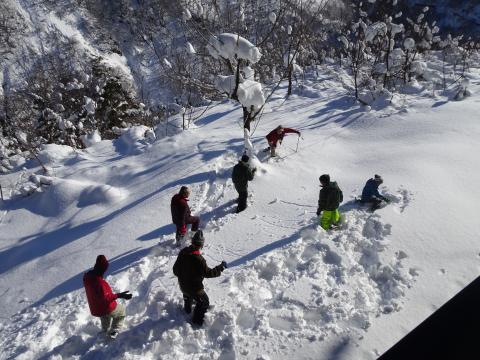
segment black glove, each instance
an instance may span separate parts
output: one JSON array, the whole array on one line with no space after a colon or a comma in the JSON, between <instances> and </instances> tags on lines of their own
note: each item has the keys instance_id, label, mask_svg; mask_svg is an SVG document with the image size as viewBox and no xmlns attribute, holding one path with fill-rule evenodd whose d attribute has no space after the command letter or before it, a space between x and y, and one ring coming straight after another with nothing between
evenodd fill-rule
<instances>
[{"instance_id":1,"label":"black glove","mask_svg":"<svg viewBox=\"0 0 480 360\"><path fill-rule=\"evenodd\" d=\"M127 291L123 291L125 292L117 293L117 298L125 299L126 300L130 300L132 298L132 294Z\"/></svg>"},{"instance_id":2,"label":"black glove","mask_svg":"<svg viewBox=\"0 0 480 360\"><path fill-rule=\"evenodd\" d=\"M221 272L223 272L227 266L226 267L226 262L224 261L223 260L221 264L216 266L216 270L217 269Z\"/></svg>"},{"instance_id":3,"label":"black glove","mask_svg":"<svg viewBox=\"0 0 480 360\"><path fill-rule=\"evenodd\" d=\"M391 200L385 197L382 197L383 199L386 203L390 203Z\"/></svg>"},{"instance_id":4,"label":"black glove","mask_svg":"<svg viewBox=\"0 0 480 360\"><path fill-rule=\"evenodd\" d=\"M320 216L321 212L321 210L319 209L317 209L316 214L318 216Z\"/></svg>"},{"instance_id":5,"label":"black glove","mask_svg":"<svg viewBox=\"0 0 480 360\"><path fill-rule=\"evenodd\" d=\"M252 172L255 173L257 170L257 168L253 168Z\"/></svg>"}]
</instances>

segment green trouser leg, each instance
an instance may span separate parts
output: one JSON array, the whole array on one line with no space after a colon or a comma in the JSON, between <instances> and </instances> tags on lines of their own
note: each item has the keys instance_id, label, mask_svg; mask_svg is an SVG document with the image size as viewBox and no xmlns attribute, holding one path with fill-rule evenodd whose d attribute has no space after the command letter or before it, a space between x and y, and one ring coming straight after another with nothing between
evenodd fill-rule
<instances>
[{"instance_id":1,"label":"green trouser leg","mask_svg":"<svg viewBox=\"0 0 480 360\"><path fill-rule=\"evenodd\" d=\"M336 224L338 223L340 219L340 215L338 209L331 211L323 211L322 215L320 219L320 224L322 228L326 230L330 229L330 228L332 224Z\"/></svg>"}]
</instances>

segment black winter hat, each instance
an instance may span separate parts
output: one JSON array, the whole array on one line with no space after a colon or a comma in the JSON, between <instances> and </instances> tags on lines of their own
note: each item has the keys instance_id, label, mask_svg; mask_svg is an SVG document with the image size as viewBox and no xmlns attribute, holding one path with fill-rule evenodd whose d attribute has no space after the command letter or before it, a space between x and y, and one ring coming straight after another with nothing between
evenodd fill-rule
<instances>
[{"instance_id":1,"label":"black winter hat","mask_svg":"<svg viewBox=\"0 0 480 360\"><path fill-rule=\"evenodd\" d=\"M196 246L203 246L205 241L204 237L203 232L202 230L197 230L192 239L192 244Z\"/></svg>"},{"instance_id":2,"label":"black winter hat","mask_svg":"<svg viewBox=\"0 0 480 360\"><path fill-rule=\"evenodd\" d=\"M328 174L324 174L320 176L319 179L322 184L327 184L327 186L330 182L330 176Z\"/></svg>"},{"instance_id":3,"label":"black winter hat","mask_svg":"<svg viewBox=\"0 0 480 360\"><path fill-rule=\"evenodd\" d=\"M241 159L242 162L248 162L249 160L249 156L245 154L244 154Z\"/></svg>"},{"instance_id":4,"label":"black winter hat","mask_svg":"<svg viewBox=\"0 0 480 360\"><path fill-rule=\"evenodd\" d=\"M107 271L109 264L109 263L105 256L103 255L98 255L96 259L96 262L93 270L98 274L103 276L103 274Z\"/></svg>"},{"instance_id":5,"label":"black winter hat","mask_svg":"<svg viewBox=\"0 0 480 360\"><path fill-rule=\"evenodd\" d=\"M381 184L382 182L383 184L383 179L380 175L376 174L374 176L375 181L376 181Z\"/></svg>"}]
</instances>

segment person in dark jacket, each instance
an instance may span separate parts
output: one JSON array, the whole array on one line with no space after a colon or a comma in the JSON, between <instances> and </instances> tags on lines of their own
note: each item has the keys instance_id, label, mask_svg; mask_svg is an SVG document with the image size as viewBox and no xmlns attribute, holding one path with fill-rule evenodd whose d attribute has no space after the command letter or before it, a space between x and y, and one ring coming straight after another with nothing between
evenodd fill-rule
<instances>
[{"instance_id":1,"label":"person in dark jacket","mask_svg":"<svg viewBox=\"0 0 480 360\"><path fill-rule=\"evenodd\" d=\"M361 199L360 201L363 203L371 204L370 211L374 211L379 208L382 201L390 202L390 200L379 193L378 188L383 182L382 176L375 174L373 178L369 179L366 183L363 189Z\"/></svg>"},{"instance_id":2,"label":"person in dark jacket","mask_svg":"<svg viewBox=\"0 0 480 360\"><path fill-rule=\"evenodd\" d=\"M118 304L116 300L120 298L130 300L132 297L128 290L120 293L114 293L109 285L103 277L109 265L108 261L104 255L98 255L93 269L84 274L83 281L91 314L96 317L100 317L102 330L112 338L116 337L125 317L125 308L122 304Z\"/></svg>"},{"instance_id":3,"label":"person in dark jacket","mask_svg":"<svg viewBox=\"0 0 480 360\"><path fill-rule=\"evenodd\" d=\"M248 182L253 180L256 169L257 168L251 169L248 163L250 158L246 155L243 155L241 159L234 167L232 173L232 180L234 184L235 188L239 195L237 200L238 204L236 211L238 213L246 209L247 205L248 189Z\"/></svg>"},{"instance_id":4,"label":"person in dark jacket","mask_svg":"<svg viewBox=\"0 0 480 360\"><path fill-rule=\"evenodd\" d=\"M176 242L179 243L183 240L187 231L187 225L191 223L191 231L197 231L199 227L199 223L200 219L196 216L192 216L190 208L188 204L188 198L190 194L190 189L186 186L182 186L178 194L174 195L171 200L171 209L172 221L176 226Z\"/></svg>"},{"instance_id":5,"label":"person in dark jacket","mask_svg":"<svg viewBox=\"0 0 480 360\"><path fill-rule=\"evenodd\" d=\"M340 214L338 210L339 205L343 200L343 194L336 182L330 181L330 177L327 173L319 177L322 189L320 191L318 204L317 215L318 217L322 213L320 220L320 224L323 229L327 230L331 229L333 225L337 225L340 219Z\"/></svg>"},{"instance_id":6,"label":"person in dark jacket","mask_svg":"<svg viewBox=\"0 0 480 360\"><path fill-rule=\"evenodd\" d=\"M289 128L285 128L280 125L278 127L273 130L266 136L269 146L266 151L269 149L272 157L276 157L276 149L278 141L281 144L285 134L290 133L295 133L299 135L300 137L301 133L297 130Z\"/></svg>"},{"instance_id":7,"label":"person in dark jacket","mask_svg":"<svg viewBox=\"0 0 480 360\"><path fill-rule=\"evenodd\" d=\"M200 254L204 244L204 239L203 232L200 230L193 236L191 245L181 250L173 267L174 274L178 279L180 288L183 294L184 304L184 309L187 314L191 313L193 301L196 303L193 315L192 323L199 325L203 325L204 316L209 306L209 299L204 289L203 282L203 278L211 278L220 276L223 271L226 267L226 262L224 261L219 265L213 268L208 267L205 258Z\"/></svg>"}]
</instances>

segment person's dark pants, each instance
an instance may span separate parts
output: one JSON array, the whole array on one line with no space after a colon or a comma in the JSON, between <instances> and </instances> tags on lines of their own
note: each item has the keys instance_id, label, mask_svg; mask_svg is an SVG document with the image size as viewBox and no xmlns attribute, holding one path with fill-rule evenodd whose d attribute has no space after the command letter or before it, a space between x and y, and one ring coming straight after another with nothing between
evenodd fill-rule
<instances>
[{"instance_id":1,"label":"person's dark pants","mask_svg":"<svg viewBox=\"0 0 480 360\"><path fill-rule=\"evenodd\" d=\"M184 309L187 314L191 314L192 306L193 302L195 302L195 308L193 314L192 323L199 325L203 325L204 316L209 307L209 299L207 295L203 289L193 296L183 294L184 304Z\"/></svg>"},{"instance_id":2,"label":"person's dark pants","mask_svg":"<svg viewBox=\"0 0 480 360\"><path fill-rule=\"evenodd\" d=\"M178 241L183 238L187 230L186 225L191 224L191 230L193 231L197 231L199 227L199 223L200 219L198 216L189 216L186 221L185 225L184 226L176 224L176 237L177 241Z\"/></svg>"},{"instance_id":3,"label":"person's dark pants","mask_svg":"<svg viewBox=\"0 0 480 360\"><path fill-rule=\"evenodd\" d=\"M238 202L237 210L236 212L238 213L246 209L247 207L247 203L248 191L238 191L239 195L237 202Z\"/></svg>"},{"instance_id":4,"label":"person's dark pants","mask_svg":"<svg viewBox=\"0 0 480 360\"><path fill-rule=\"evenodd\" d=\"M364 204L369 204L370 206L369 210L373 212L381 207L380 204L381 204L383 200L375 197L371 197L368 201L360 201Z\"/></svg>"}]
</instances>

